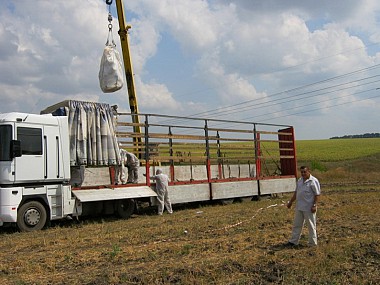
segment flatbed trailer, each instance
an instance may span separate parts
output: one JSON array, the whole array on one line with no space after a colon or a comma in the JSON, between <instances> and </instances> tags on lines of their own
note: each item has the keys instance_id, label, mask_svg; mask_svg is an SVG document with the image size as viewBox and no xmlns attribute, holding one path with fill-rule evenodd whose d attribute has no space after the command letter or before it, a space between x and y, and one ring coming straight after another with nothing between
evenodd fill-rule
<instances>
[{"instance_id":1,"label":"flatbed trailer","mask_svg":"<svg viewBox=\"0 0 380 285\"><path fill-rule=\"evenodd\" d=\"M139 179L138 184L118 186L134 189L138 187L150 187L154 190L154 185L148 177L153 174L158 167L169 176L169 196L173 204L201 201L221 200L230 201L234 199L248 198L294 191L297 172L294 130L292 126L235 121L160 115L154 114L139 114L139 126L143 133L136 133L132 130L136 124L129 119L134 114L126 113L119 113L117 117L117 138L122 147L140 157ZM101 177L109 178L105 169L88 168L81 188L76 190L90 189L95 184L100 184L95 180ZM115 187L115 172L112 166L110 170L111 175L109 183ZM156 200L152 197L150 202L154 206ZM137 146L136 141L141 142Z\"/></svg>"},{"instance_id":2,"label":"flatbed trailer","mask_svg":"<svg viewBox=\"0 0 380 285\"><path fill-rule=\"evenodd\" d=\"M49 221L79 216L116 214L127 219L135 210L139 202L147 202L151 205L157 205L155 185L149 178L158 167L170 177L169 194L172 204L219 200L223 202L294 191L296 179L296 155L294 129L290 126L248 122L147 114L117 113L117 109L106 104L70 100L59 103L44 110L41 115L18 113L0 114L0 225L16 224L21 231L31 231L43 228ZM115 176L120 160L120 146L140 158L139 178L136 184L117 185ZM137 123L142 132L135 132ZM139 116L138 121L132 116Z\"/></svg>"}]
</instances>

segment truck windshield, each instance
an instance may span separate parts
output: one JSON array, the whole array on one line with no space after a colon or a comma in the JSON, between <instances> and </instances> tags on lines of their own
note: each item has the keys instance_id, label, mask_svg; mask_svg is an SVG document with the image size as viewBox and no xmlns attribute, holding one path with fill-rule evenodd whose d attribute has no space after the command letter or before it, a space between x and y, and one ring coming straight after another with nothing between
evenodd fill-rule
<instances>
[{"instance_id":1,"label":"truck windshield","mask_svg":"<svg viewBox=\"0 0 380 285\"><path fill-rule=\"evenodd\" d=\"M0 125L0 161L10 161L11 159L11 154L10 147L11 149L12 131L12 126L10 125Z\"/></svg>"}]
</instances>

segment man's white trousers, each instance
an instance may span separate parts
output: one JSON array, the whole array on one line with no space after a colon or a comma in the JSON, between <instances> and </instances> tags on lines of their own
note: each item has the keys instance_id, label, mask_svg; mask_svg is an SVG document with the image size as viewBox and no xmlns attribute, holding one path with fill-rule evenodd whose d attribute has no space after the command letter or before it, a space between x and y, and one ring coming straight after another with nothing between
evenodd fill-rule
<instances>
[{"instance_id":1,"label":"man's white trousers","mask_svg":"<svg viewBox=\"0 0 380 285\"><path fill-rule=\"evenodd\" d=\"M316 246L317 244L316 218L316 213L317 212L313 213L309 211L303 211L295 210L295 214L293 226L291 239L288 241L296 245L298 245L302 233L302 229L305 222L306 223L308 228L309 233L308 244L310 246Z\"/></svg>"}]
</instances>

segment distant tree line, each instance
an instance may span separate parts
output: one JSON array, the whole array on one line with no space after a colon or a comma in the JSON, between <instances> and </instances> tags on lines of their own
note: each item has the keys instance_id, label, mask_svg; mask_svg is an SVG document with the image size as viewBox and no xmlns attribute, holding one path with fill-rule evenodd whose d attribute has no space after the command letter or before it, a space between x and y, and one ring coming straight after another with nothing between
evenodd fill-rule
<instances>
[{"instance_id":1,"label":"distant tree line","mask_svg":"<svg viewBox=\"0 0 380 285\"><path fill-rule=\"evenodd\" d=\"M331 137L330 139L343 139L360 138L380 138L380 133L364 133L366 134L354 135L348 135Z\"/></svg>"}]
</instances>

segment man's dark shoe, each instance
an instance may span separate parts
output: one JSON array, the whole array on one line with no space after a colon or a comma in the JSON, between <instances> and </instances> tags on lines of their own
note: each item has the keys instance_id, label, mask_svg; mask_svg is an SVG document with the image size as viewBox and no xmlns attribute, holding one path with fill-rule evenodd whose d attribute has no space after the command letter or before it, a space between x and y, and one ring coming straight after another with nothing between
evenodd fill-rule
<instances>
[{"instance_id":1,"label":"man's dark shoe","mask_svg":"<svg viewBox=\"0 0 380 285\"><path fill-rule=\"evenodd\" d=\"M290 242L288 242L286 243L282 246L292 248L292 247L296 247L299 246L295 244Z\"/></svg>"}]
</instances>

